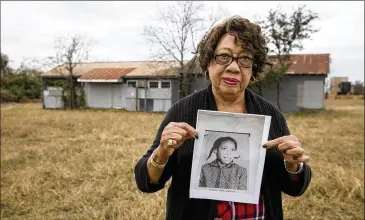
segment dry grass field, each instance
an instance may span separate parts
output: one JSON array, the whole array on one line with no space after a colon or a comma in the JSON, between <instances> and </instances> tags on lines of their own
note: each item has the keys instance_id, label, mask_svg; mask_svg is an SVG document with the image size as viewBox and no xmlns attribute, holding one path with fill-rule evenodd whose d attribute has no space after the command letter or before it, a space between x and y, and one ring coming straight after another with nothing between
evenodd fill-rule
<instances>
[{"instance_id":1,"label":"dry grass field","mask_svg":"<svg viewBox=\"0 0 365 220\"><path fill-rule=\"evenodd\" d=\"M164 114L158 113L139 113L114 110L81 110L77 111L51 110L43 110L39 104L14 104L1 106L1 219L33 219L38 220L61 219L68 220L73 219L94 220L109 219L163 219L165 214L165 205L166 189L154 194L143 194L138 191L135 184L133 169L136 162L149 146ZM284 211L285 219L301 220L314 219L328 220L339 219L364 219L364 100L356 100L326 100L326 109L321 111L287 114L287 120L292 133L298 136L311 158L310 164L313 171L313 177L310 187L302 197L296 198L284 196Z\"/></svg>"}]
</instances>

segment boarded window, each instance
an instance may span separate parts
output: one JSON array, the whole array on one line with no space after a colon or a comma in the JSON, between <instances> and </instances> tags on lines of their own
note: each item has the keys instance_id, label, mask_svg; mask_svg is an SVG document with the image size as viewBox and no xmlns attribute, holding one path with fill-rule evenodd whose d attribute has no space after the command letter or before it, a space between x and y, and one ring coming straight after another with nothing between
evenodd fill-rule
<instances>
[{"instance_id":1,"label":"boarded window","mask_svg":"<svg viewBox=\"0 0 365 220\"><path fill-rule=\"evenodd\" d=\"M170 88L170 82L162 82L161 84L161 88Z\"/></svg>"},{"instance_id":2,"label":"boarded window","mask_svg":"<svg viewBox=\"0 0 365 220\"><path fill-rule=\"evenodd\" d=\"M154 104L154 100L152 99L139 99L139 110L142 111L153 111L154 109L153 110ZM145 102L146 100L146 104Z\"/></svg>"},{"instance_id":3,"label":"boarded window","mask_svg":"<svg viewBox=\"0 0 365 220\"><path fill-rule=\"evenodd\" d=\"M127 81L127 86L130 87L136 88L136 82L134 81L129 81L128 83Z\"/></svg>"},{"instance_id":4,"label":"boarded window","mask_svg":"<svg viewBox=\"0 0 365 220\"><path fill-rule=\"evenodd\" d=\"M153 82L149 82L149 88L158 88L158 82L156 81L151 81Z\"/></svg>"}]
</instances>

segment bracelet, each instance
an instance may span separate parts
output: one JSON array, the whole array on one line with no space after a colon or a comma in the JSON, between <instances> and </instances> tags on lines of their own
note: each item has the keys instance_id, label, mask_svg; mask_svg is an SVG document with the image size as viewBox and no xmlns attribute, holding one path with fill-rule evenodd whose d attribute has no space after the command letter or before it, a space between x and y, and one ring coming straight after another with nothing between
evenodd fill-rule
<instances>
[{"instance_id":1,"label":"bracelet","mask_svg":"<svg viewBox=\"0 0 365 220\"><path fill-rule=\"evenodd\" d=\"M167 161L164 163L166 164L161 165L156 163L153 158L154 158L154 150L151 155L151 164L155 167L161 169L163 169L166 165L169 159L168 157Z\"/></svg>"},{"instance_id":2,"label":"bracelet","mask_svg":"<svg viewBox=\"0 0 365 220\"><path fill-rule=\"evenodd\" d=\"M298 171L294 172L289 171L286 166L287 161L284 159L284 165L287 172L294 175L301 173L303 170L303 162L300 162Z\"/></svg>"}]
</instances>

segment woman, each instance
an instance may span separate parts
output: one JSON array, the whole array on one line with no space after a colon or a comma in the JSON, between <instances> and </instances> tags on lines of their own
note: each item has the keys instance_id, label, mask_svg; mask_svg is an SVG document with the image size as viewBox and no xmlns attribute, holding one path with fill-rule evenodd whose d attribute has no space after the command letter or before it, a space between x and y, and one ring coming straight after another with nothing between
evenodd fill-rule
<instances>
[{"instance_id":1,"label":"woman","mask_svg":"<svg viewBox=\"0 0 365 220\"><path fill-rule=\"evenodd\" d=\"M152 145L135 166L135 175L137 186L141 191L151 193L162 189L167 181L172 177L172 181L168 191L166 211L166 219L172 220L183 219L248 219L252 218L261 219L283 219L281 191L294 197L302 195L307 188L311 178L311 169L306 163L309 159L296 136L290 134L283 114L275 107L266 100L250 91L247 86L254 83L263 71L264 66L267 62L267 51L264 38L261 33L260 27L239 16L235 16L211 29L204 37L200 43L198 52L200 65L211 83L207 88L182 99L176 103L170 108L162 122ZM260 193L260 199L257 205L201 199L189 199L189 190L194 140L197 136L194 128L198 109L239 113L246 113L272 116L268 142L263 147L267 149Z\"/></svg>"}]
</instances>

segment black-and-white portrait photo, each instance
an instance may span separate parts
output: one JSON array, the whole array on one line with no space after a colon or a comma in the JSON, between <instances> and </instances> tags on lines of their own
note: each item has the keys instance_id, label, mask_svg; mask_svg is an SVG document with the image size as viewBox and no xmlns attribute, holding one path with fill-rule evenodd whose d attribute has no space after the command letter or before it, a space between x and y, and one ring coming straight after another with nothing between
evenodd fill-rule
<instances>
[{"instance_id":1,"label":"black-and-white portrait photo","mask_svg":"<svg viewBox=\"0 0 365 220\"><path fill-rule=\"evenodd\" d=\"M195 139L193 156L189 194L190 198L212 199L215 200L258 204L263 170L266 152L262 145L267 141L271 118L270 116L247 114L242 114L202 110L198 110L197 124L196 129L199 135L199 139Z\"/></svg>"},{"instance_id":2,"label":"black-and-white portrait photo","mask_svg":"<svg viewBox=\"0 0 365 220\"><path fill-rule=\"evenodd\" d=\"M248 143L250 134L244 133L234 133L219 131L212 131L206 130L204 136L204 147L205 151L201 158L201 165L202 163L199 179L199 187L201 187L241 190L247 190L248 184L248 160L247 160L249 153Z\"/></svg>"}]
</instances>

